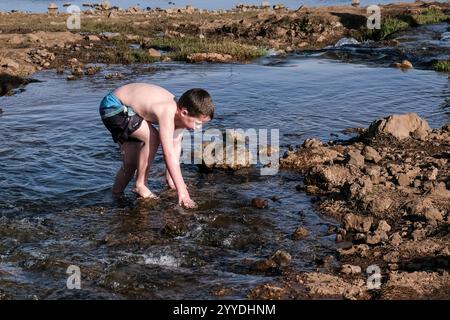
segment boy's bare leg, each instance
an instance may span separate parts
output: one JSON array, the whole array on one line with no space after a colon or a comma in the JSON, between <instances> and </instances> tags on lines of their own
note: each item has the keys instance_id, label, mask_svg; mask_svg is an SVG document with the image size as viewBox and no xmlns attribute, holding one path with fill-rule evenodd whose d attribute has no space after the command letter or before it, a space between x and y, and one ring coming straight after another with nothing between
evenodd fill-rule
<instances>
[{"instance_id":1,"label":"boy's bare leg","mask_svg":"<svg viewBox=\"0 0 450 320\"><path fill-rule=\"evenodd\" d=\"M143 142L139 153L138 162L136 182L136 185L133 191L143 198L156 197L148 188L145 180L148 163L150 147L150 130L147 121L143 121L139 129L132 133L131 137L138 139Z\"/></svg>"},{"instance_id":2,"label":"boy's bare leg","mask_svg":"<svg viewBox=\"0 0 450 320\"><path fill-rule=\"evenodd\" d=\"M157 151L160 144L159 132L156 128L152 126L150 122L146 122L148 123L150 133L149 138L150 139L149 146L149 154L145 176L145 181L147 188L148 186L148 181L149 175L151 168L153 162Z\"/></svg>"},{"instance_id":3,"label":"boy's bare leg","mask_svg":"<svg viewBox=\"0 0 450 320\"><path fill-rule=\"evenodd\" d=\"M113 187L112 192L114 195L118 195L122 194L124 190L133 177L136 171L138 164L139 151L140 151L142 143L138 142L126 141L120 145L123 161L122 167L118 170Z\"/></svg>"}]
</instances>

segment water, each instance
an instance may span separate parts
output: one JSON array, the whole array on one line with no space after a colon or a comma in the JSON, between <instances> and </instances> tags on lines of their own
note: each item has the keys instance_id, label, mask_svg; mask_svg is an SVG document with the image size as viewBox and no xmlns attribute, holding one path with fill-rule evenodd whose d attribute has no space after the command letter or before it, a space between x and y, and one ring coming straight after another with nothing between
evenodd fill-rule
<instances>
[{"instance_id":1,"label":"water","mask_svg":"<svg viewBox=\"0 0 450 320\"><path fill-rule=\"evenodd\" d=\"M111 0L110 4L123 8L128 8L132 6L139 5L143 8L149 7L154 8L184 7L187 5L193 5L194 7L214 10L221 9L230 9L241 3L260 5L263 1L253 0L248 0L244 1L238 0L221 0L217 1L201 0L175 0L171 1L163 0ZM83 3L101 3L101 1L67 0L21 0L13 2L7 1L0 2L0 10L6 11L15 10L35 12L46 12L49 2L56 3L59 7L63 11L63 4L68 3L78 5L81 9ZM291 8L296 9L301 5L314 6L345 5L350 5L352 0L306 0L300 1L286 0L284 1L269 1L271 5L282 3ZM412 0L399 1L389 0L362 0L360 5L364 6L372 4L379 4L399 2L415 2Z\"/></svg>"},{"instance_id":2,"label":"water","mask_svg":"<svg viewBox=\"0 0 450 320\"><path fill-rule=\"evenodd\" d=\"M331 133L346 138L341 132L344 128L366 126L376 118L394 113L416 112L435 127L450 122L448 75L423 70L402 71L397 69L346 63L325 59L320 53L306 56L268 57L251 64L195 65L180 63L158 63L154 72L144 66L107 68L97 75L77 81L66 81L64 76L48 70L35 75L41 82L29 84L22 93L0 99L4 113L0 118L1 143L0 148L0 293L7 297L48 299L59 298L186 298L213 299L215 291L226 288L223 298L244 298L252 287L276 279L277 274L254 273L249 268L251 261L265 258L279 249L286 249L293 257L292 271L310 271L315 269L317 259L333 252L335 248L334 238L326 230L336 223L319 215L313 209L309 197L294 190L302 178L294 172L282 171L277 176L265 177L250 169L234 172L200 173L195 166L184 165L183 170L192 195L201 204L197 211L186 211L175 206L176 196L165 188L162 155L158 154L151 175L150 187L161 194L162 200L156 204L137 201L127 188L127 198L114 199L109 195L114 174L120 165L120 152L101 123L97 108L102 97L117 86L134 81L157 83L178 95L192 87L203 87L211 92L217 106L217 116L210 126L221 128L279 128L282 151L289 144L298 144L308 137L330 138ZM82 291L66 290L66 269L70 264L81 268ZM298 226L305 226L312 233L306 240L293 241L290 236ZM256 195L270 199L268 209L253 209L249 203ZM114 71L125 73L122 81L106 81L103 75ZM181 232L168 228L168 224L181 226Z\"/></svg>"}]
</instances>

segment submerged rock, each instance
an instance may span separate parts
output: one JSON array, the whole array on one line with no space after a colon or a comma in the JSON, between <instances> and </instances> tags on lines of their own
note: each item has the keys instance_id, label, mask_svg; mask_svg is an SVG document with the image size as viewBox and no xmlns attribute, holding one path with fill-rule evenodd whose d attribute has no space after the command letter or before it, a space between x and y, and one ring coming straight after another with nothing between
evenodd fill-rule
<instances>
[{"instance_id":1,"label":"submerged rock","mask_svg":"<svg viewBox=\"0 0 450 320\"><path fill-rule=\"evenodd\" d=\"M280 267L286 267L290 265L292 261L292 257L291 257L290 253L284 250L278 250L269 258L273 261Z\"/></svg>"},{"instance_id":2,"label":"submerged rock","mask_svg":"<svg viewBox=\"0 0 450 320\"><path fill-rule=\"evenodd\" d=\"M302 227L298 227L294 232L292 236L292 239L296 241L299 240L303 239L308 237L310 233L309 232L306 228Z\"/></svg>"},{"instance_id":3,"label":"submerged rock","mask_svg":"<svg viewBox=\"0 0 450 320\"><path fill-rule=\"evenodd\" d=\"M252 199L251 203L254 208L263 209L263 208L267 208L269 203L267 199L257 197L257 198Z\"/></svg>"}]
</instances>

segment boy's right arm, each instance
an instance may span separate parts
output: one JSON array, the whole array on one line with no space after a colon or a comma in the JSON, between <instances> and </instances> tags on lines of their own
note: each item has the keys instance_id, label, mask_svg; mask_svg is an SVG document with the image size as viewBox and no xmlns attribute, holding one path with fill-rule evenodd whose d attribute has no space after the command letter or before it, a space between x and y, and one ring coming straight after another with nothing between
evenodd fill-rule
<instances>
[{"instance_id":1,"label":"boy's right arm","mask_svg":"<svg viewBox=\"0 0 450 320\"><path fill-rule=\"evenodd\" d=\"M179 205L183 205L189 208L195 208L196 206L195 202L191 199L184 181L181 171L179 158L173 144L174 134L175 131L173 117L168 111L166 114L161 115L159 120L160 134L160 138L163 151L167 168L172 178L178 193L178 199Z\"/></svg>"}]
</instances>

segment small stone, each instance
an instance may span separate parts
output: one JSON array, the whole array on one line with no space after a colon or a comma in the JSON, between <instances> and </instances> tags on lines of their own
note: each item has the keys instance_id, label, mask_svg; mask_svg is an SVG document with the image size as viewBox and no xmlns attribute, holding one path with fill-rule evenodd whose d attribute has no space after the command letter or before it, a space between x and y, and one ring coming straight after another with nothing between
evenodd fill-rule
<instances>
[{"instance_id":1,"label":"small stone","mask_svg":"<svg viewBox=\"0 0 450 320\"><path fill-rule=\"evenodd\" d=\"M380 235L378 234L373 234L375 235L371 235L367 236L367 244L374 245L379 244L382 240Z\"/></svg>"},{"instance_id":2,"label":"small stone","mask_svg":"<svg viewBox=\"0 0 450 320\"><path fill-rule=\"evenodd\" d=\"M410 182L410 177L406 174L399 174L398 176L397 174L396 181L397 185L401 186L402 187L409 186Z\"/></svg>"},{"instance_id":3,"label":"small stone","mask_svg":"<svg viewBox=\"0 0 450 320\"><path fill-rule=\"evenodd\" d=\"M355 240L358 241L366 241L367 237L366 238L366 234L362 233L357 233L355 236Z\"/></svg>"},{"instance_id":4,"label":"small stone","mask_svg":"<svg viewBox=\"0 0 450 320\"><path fill-rule=\"evenodd\" d=\"M158 58L161 57L161 53L157 50L153 48L149 48L151 49L148 49L148 53L150 57Z\"/></svg>"},{"instance_id":5,"label":"small stone","mask_svg":"<svg viewBox=\"0 0 450 320\"><path fill-rule=\"evenodd\" d=\"M364 158L359 151L355 150L351 150L353 151L349 151L347 155L347 163L350 165L359 166L363 166L364 164Z\"/></svg>"},{"instance_id":6,"label":"small stone","mask_svg":"<svg viewBox=\"0 0 450 320\"><path fill-rule=\"evenodd\" d=\"M270 260L273 260L277 265L281 267L285 267L290 265L292 261L292 257L291 256L287 251L283 250L277 250L270 258Z\"/></svg>"},{"instance_id":7,"label":"small stone","mask_svg":"<svg viewBox=\"0 0 450 320\"><path fill-rule=\"evenodd\" d=\"M254 208L263 209L263 208L267 208L269 203L267 199L257 197L257 198L252 199L251 203Z\"/></svg>"},{"instance_id":8,"label":"small stone","mask_svg":"<svg viewBox=\"0 0 450 320\"><path fill-rule=\"evenodd\" d=\"M69 75L68 77L67 75L67 80L70 81L77 80L78 78L74 75Z\"/></svg>"},{"instance_id":9,"label":"small stone","mask_svg":"<svg viewBox=\"0 0 450 320\"><path fill-rule=\"evenodd\" d=\"M430 172L427 173L426 178L427 180L432 181L436 180L437 178L438 173L438 169L437 168L433 168Z\"/></svg>"},{"instance_id":10,"label":"small stone","mask_svg":"<svg viewBox=\"0 0 450 320\"><path fill-rule=\"evenodd\" d=\"M391 230L391 226L384 220L380 220L378 225L377 230L379 232L386 232L386 233L390 231Z\"/></svg>"},{"instance_id":11,"label":"small stone","mask_svg":"<svg viewBox=\"0 0 450 320\"><path fill-rule=\"evenodd\" d=\"M361 272L361 268L362 267L353 265L352 265L347 264L343 265L340 272L344 274L351 275L360 274Z\"/></svg>"},{"instance_id":12,"label":"small stone","mask_svg":"<svg viewBox=\"0 0 450 320\"><path fill-rule=\"evenodd\" d=\"M308 138L310 139L306 139L302 145L303 148L314 148L323 146L323 142L320 140L312 138Z\"/></svg>"},{"instance_id":13,"label":"small stone","mask_svg":"<svg viewBox=\"0 0 450 320\"><path fill-rule=\"evenodd\" d=\"M370 229L373 221L373 218L369 217L364 217L356 215L350 213L344 216L344 226L346 230L353 230L359 232L367 233Z\"/></svg>"},{"instance_id":14,"label":"small stone","mask_svg":"<svg viewBox=\"0 0 450 320\"><path fill-rule=\"evenodd\" d=\"M378 163L381 159L381 157L379 153L373 148L369 146L365 146L363 150L362 155L364 156L367 161L372 161L370 162Z\"/></svg>"},{"instance_id":15,"label":"small stone","mask_svg":"<svg viewBox=\"0 0 450 320\"><path fill-rule=\"evenodd\" d=\"M402 239L401 235L397 232L393 234L391 238L391 245L396 246L400 245L402 243Z\"/></svg>"},{"instance_id":16,"label":"small stone","mask_svg":"<svg viewBox=\"0 0 450 320\"><path fill-rule=\"evenodd\" d=\"M428 207L430 208L426 208L424 212L424 215L427 220L434 221L443 221L444 218L443 213L436 208L432 207Z\"/></svg>"},{"instance_id":17,"label":"small stone","mask_svg":"<svg viewBox=\"0 0 450 320\"><path fill-rule=\"evenodd\" d=\"M96 35L89 35L85 37L85 40L92 42L97 42L102 40Z\"/></svg>"},{"instance_id":18,"label":"small stone","mask_svg":"<svg viewBox=\"0 0 450 320\"><path fill-rule=\"evenodd\" d=\"M414 241L420 241L425 239L426 237L426 231L423 229L417 229L413 231L411 235Z\"/></svg>"},{"instance_id":19,"label":"small stone","mask_svg":"<svg viewBox=\"0 0 450 320\"><path fill-rule=\"evenodd\" d=\"M393 271L399 270L397 269L399 268L398 264L394 263L388 265L390 270Z\"/></svg>"},{"instance_id":20,"label":"small stone","mask_svg":"<svg viewBox=\"0 0 450 320\"><path fill-rule=\"evenodd\" d=\"M413 67L412 63L411 62L407 60L404 60L400 63L396 63L396 65L395 66L402 69L412 69Z\"/></svg>"},{"instance_id":21,"label":"small stone","mask_svg":"<svg viewBox=\"0 0 450 320\"><path fill-rule=\"evenodd\" d=\"M309 232L306 228L302 227L300 227L296 229L292 236L293 240L300 240L305 238L309 236Z\"/></svg>"}]
</instances>

